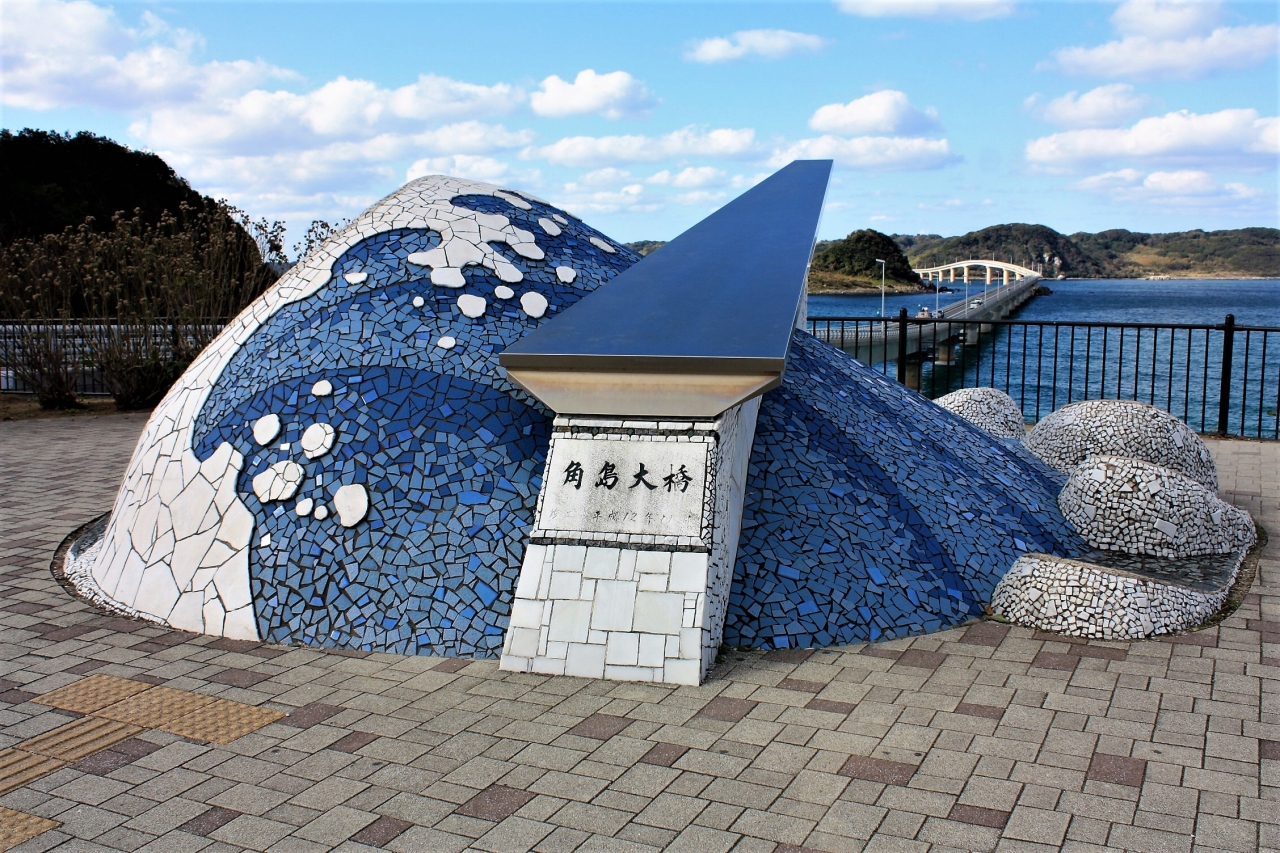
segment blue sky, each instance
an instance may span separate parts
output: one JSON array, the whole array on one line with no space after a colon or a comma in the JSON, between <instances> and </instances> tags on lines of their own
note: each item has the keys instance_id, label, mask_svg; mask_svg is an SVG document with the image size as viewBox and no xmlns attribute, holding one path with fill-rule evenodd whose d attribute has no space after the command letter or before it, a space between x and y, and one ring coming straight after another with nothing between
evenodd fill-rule
<instances>
[{"instance_id":1,"label":"blue sky","mask_svg":"<svg viewBox=\"0 0 1280 853\"><path fill-rule=\"evenodd\" d=\"M1194 2L1055 3L1020 0L840 0L828 3L96 3L89 0L5 0L3 7L3 127L92 131L161 155L199 191L228 199L255 217L286 220L295 240L311 220L348 218L413 176L437 172L490 181L530 192L568 209L618 240L671 238L775 169L797 157L833 157L837 163L820 233L826 239L866 226L890 233L959 233L1003 222L1036 222L1067 232L1113 228L1150 231L1280 225L1277 197L1280 127L1277 4Z\"/></svg>"}]
</instances>

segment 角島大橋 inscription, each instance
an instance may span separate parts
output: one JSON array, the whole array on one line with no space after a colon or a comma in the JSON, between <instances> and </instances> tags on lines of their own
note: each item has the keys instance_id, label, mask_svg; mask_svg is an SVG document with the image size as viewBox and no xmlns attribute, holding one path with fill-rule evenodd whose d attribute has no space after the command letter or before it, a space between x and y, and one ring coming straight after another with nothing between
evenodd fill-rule
<instances>
[{"instance_id":1,"label":"\u89d2\u5cf6\u5927\u6a4b inscription","mask_svg":"<svg viewBox=\"0 0 1280 853\"><path fill-rule=\"evenodd\" d=\"M544 531L587 531L604 534L651 535L657 537L702 537L706 489L714 444L704 441L667 441L661 436L631 436L632 440L612 441L595 438L557 437L553 440L543 492L539 527Z\"/></svg>"}]
</instances>

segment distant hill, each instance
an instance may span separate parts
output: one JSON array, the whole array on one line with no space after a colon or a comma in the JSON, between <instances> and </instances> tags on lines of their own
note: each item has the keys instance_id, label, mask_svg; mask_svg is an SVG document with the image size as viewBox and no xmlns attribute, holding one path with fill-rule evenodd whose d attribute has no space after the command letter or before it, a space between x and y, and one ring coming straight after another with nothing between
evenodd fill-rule
<instances>
[{"instance_id":1,"label":"distant hill","mask_svg":"<svg viewBox=\"0 0 1280 853\"><path fill-rule=\"evenodd\" d=\"M943 238L937 235L892 235L895 242L906 252L914 268L933 266L959 260L993 258L1033 267L1042 266L1046 277L1135 278L1153 275L1172 275L1176 277L1280 277L1280 229L1250 228L1210 232L1196 231L1161 234L1149 234L1118 229L1092 234L1081 232L1068 236L1042 225L1010 224L994 226L957 237Z\"/></svg>"},{"instance_id":2,"label":"distant hill","mask_svg":"<svg viewBox=\"0 0 1280 853\"><path fill-rule=\"evenodd\" d=\"M878 288L881 283L881 267L877 259L885 260L884 279L897 290L905 288L911 290L921 289L921 281L898 244L889 236L870 229L862 229L851 233L842 240L828 242L816 248L809 273L809 289L815 292L870 288Z\"/></svg>"},{"instance_id":3,"label":"distant hill","mask_svg":"<svg viewBox=\"0 0 1280 853\"><path fill-rule=\"evenodd\" d=\"M80 226L89 215L95 217L99 228L111 228L111 217L120 210L130 216L139 208L144 222L154 224L165 209L175 213L183 203L200 210L213 202L196 192L158 156L129 149L110 140L87 132L65 135L41 130L25 129L15 134L7 130L0 131L0 245L6 245L15 239L59 232L69 226Z\"/></svg>"},{"instance_id":4,"label":"distant hill","mask_svg":"<svg viewBox=\"0 0 1280 853\"><path fill-rule=\"evenodd\" d=\"M1280 230L1260 227L1208 232L1198 230L1172 233L1148 234L1117 229L1091 234L1082 232L1071 235L1071 239L1083 249L1107 264L1113 277L1140 277L1157 274L1179 277L1253 277L1280 277Z\"/></svg>"},{"instance_id":5,"label":"distant hill","mask_svg":"<svg viewBox=\"0 0 1280 853\"><path fill-rule=\"evenodd\" d=\"M1042 264L1047 278L1062 274L1075 277L1104 277L1107 273L1106 266L1066 236L1046 226L1017 223L990 227L957 237L935 240L927 237L906 250L915 268L930 267L966 259L992 259L1010 262L1033 268Z\"/></svg>"},{"instance_id":6,"label":"distant hill","mask_svg":"<svg viewBox=\"0 0 1280 853\"><path fill-rule=\"evenodd\" d=\"M642 256L646 256L662 246L665 245L666 241L655 241L644 240L623 244Z\"/></svg>"}]
</instances>

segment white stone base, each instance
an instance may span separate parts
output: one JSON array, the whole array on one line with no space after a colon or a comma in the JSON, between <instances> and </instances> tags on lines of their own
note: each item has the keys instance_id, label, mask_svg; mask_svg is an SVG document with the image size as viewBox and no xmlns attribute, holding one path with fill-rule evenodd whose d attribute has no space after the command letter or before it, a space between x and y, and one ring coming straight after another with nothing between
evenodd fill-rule
<instances>
[{"instance_id":1,"label":"white stone base","mask_svg":"<svg viewBox=\"0 0 1280 853\"><path fill-rule=\"evenodd\" d=\"M542 517L548 501L540 501L534 541L525 552L500 666L503 670L688 685L698 685L712 666L722 638L729 588L740 530L745 481L759 403L757 398L730 410L713 422L683 424L633 421L613 424L596 420L559 418L556 423L557 437L579 442L583 435L617 446L620 456L639 443L654 447L658 441L715 445L704 470L693 472L706 486L706 524L686 529L661 527L640 531L621 522L615 531L608 531L589 505L583 505L580 523L563 517L565 501L556 502L561 514L556 520ZM548 457L547 477L559 476L568 459L558 457L554 450Z\"/></svg>"}]
</instances>

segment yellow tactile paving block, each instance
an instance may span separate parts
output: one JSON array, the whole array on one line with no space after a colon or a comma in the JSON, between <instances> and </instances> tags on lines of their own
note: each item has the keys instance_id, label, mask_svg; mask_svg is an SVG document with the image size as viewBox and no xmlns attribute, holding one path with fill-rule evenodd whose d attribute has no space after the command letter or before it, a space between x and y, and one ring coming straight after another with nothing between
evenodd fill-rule
<instances>
[{"instance_id":1,"label":"yellow tactile paving block","mask_svg":"<svg viewBox=\"0 0 1280 853\"><path fill-rule=\"evenodd\" d=\"M113 720L90 716L86 716L24 742L20 746L20 750L69 762L74 762L129 738L143 731L141 727Z\"/></svg>"},{"instance_id":2,"label":"yellow tactile paving block","mask_svg":"<svg viewBox=\"0 0 1280 853\"><path fill-rule=\"evenodd\" d=\"M37 697L33 701L40 704L86 714L95 712L129 697L154 689L151 684L108 675L96 674Z\"/></svg>"},{"instance_id":3,"label":"yellow tactile paving block","mask_svg":"<svg viewBox=\"0 0 1280 853\"><path fill-rule=\"evenodd\" d=\"M285 715L278 711L248 705L224 699L214 699L211 703L160 726L163 730L186 738L221 744L227 743L279 719Z\"/></svg>"},{"instance_id":4,"label":"yellow tactile paving block","mask_svg":"<svg viewBox=\"0 0 1280 853\"><path fill-rule=\"evenodd\" d=\"M93 712L96 716L146 728L164 728L171 722L215 701L214 697L166 687L154 687Z\"/></svg>"},{"instance_id":5,"label":"yellow tactile paving block","mask_svg":"<svg viewBox=\"0 0 1280 853\"><path fill-rule=\"evenodd\" d=\"M15 748L0 751L0 795L17 789L47 774L64 766L66 762L58 759L26 752Z\"/></svg>"},{"instance_id":6,"label":"yellow tactile paving block","mask_svg":"<svg viewBox=\"0 0 1280 853\"><path fill-rule=\"evenodd\" d=\"M0 851L8 851L22 843L61 825L57 821L0 807Z\"/></svg>"}]
</instances>

